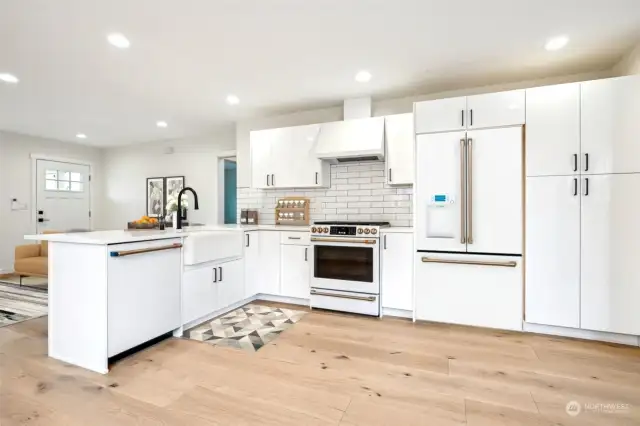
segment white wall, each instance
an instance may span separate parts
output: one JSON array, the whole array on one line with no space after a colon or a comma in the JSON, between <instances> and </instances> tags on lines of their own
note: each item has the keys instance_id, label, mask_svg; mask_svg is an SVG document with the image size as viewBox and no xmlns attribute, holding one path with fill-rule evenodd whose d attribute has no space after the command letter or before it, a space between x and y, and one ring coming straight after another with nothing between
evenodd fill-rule
<instances>
[{"instance_id":1,"label":"white wall","mask_svg":"<svg viewBox=\"0 0 640 426\"><path fill-rule=\"evenodd\" d=\"M31 202L32 180L31 169L32 163L31 154L39 154L49 156L53 158L73 159L91 162L93 175L91 193L93 213L93 228L100 228L102 221L102 151L98 148L0 131L0 270L13 270L14 246L28 243L22 238L26 234L35 233L35 225L32 221L32 208ZM28 210L11 211L11 201L15 197L19 202L28 204Z\"/></svg>"},{"instance_id":2,"label":"white wall","mask_svg":"<svg viewBox=\"0 0 640 426\"><path fill-rule=\"evenodd\" d=\"M288 114L268 117L253 118L239 121L236 127L236 142L238 169L238 187L245 188L251 186L250 161L250 131L255 130L311 124L343 120L343 106L303 111ZM564 83L611 77L611 71L603 71L590 73L571 75L480 87L458 89L446 92L430 93L400 98L373 100L372 107L372 116L380 116L412 112L414 102L442 98L486 93Z\"/></svg>"},{"instance_id":3,"label":"white wall","mask_svg":"<svg viewBox=\"0 0 640 426\"><path fill-rule=\"evenodd\" d=\"M637 45L614 66L612 71L613 75L620 76L638 74L640 74L640 42Z\"/></svg>"},{"instance_id":4,"label":"white wall","mask_svg":"<svg viewBox=\"0 0 640 426\"><path fill-rule=\"evenodd\" d=\"M218 154L235 149L235 134L233 126L206 137L182 140L170 140L123 147L107 148L104 153L104 164L105 182L104 186L105 202L105 214L104 227L111 229L125 229L127 222L138 218L146 213L146 181L147 177L184 176L186 185L192 187L198 194L200 210L196 211L192 209L193 203L190 196L189 220L193 222L206 223L217 223L218 217L218 158ZM170 147L175 151L171 154L165 153Z\"/></svg>"}]
</instances>

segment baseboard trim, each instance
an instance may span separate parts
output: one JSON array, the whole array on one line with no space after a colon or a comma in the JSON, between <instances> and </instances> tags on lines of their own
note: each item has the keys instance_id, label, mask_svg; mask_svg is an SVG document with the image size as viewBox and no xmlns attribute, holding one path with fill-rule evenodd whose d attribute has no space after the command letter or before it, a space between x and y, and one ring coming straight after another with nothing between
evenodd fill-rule
<instances>
[{"instance_id":1,"label":"baseboard trim","mask_svg":"<svg viewBox=\"0 0 640 426\"><path fill-rule=\"evenodd\" d=\"M413 313L411 310L407 310L392 308L384 308L383 306L382 311L383 317L386 316L390 316L404 318L413 319Z\"/></svg>"},{"instance_id":2,"label":"baseboard trim","mask_svg":"<svg viewBox=\"0 0 640 426\"><path fill-rule=\"evenodd\" d=\"M573 338L614 343L635 346L640 346L640 336L628 335L597 331L555 326L545 325L523 322L523 331L525 332Z\"/></svg>"},{"instance_id":3,"label":"baseboard trim","mask_svg":"<svg viewBox=\"0 0 640 426\"><path fill-rule=\"evenodd\" d=\"M302 298L298 298L282 296L267 294L260 293L253 297L253 300L260 300L290 304L304 306L310 307L310 303L309 299Z\"/></svg>"}]
</instances>

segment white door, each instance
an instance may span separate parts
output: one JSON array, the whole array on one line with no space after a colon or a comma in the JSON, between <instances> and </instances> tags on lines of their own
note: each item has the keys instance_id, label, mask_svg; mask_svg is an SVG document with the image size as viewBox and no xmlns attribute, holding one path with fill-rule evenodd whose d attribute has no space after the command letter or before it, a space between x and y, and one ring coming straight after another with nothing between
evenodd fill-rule
<instances>
[{"instance_id":1,"label":"white door","mask_svg":"<svg viewBox=\"0 0 640 426\"><path fill-rule=\"evenodd\" d=\"M618 333L640 335L640 314L638 308L640 297L640 269L638 265L640 250L640 199L637 195L640 184L640 174L616 174L612 175L583 176L582 188L581 259L581 328Z\"/></svg>"},{"instance_id":2,"label":"white door","mask_svg":"<svg viewBox=\"0 0 640 426\"><path fill-rule=\"evenodd\" d=\"M214 278L217 282L219 304L218 308L225 308L244 299L245 290L244 287L244 265L243 258L218 265L214 270Z\"/></svg>"},{"instance_id":3,"label":"white door","mask_svg":"<svg viewBox=\"0 0 640 426\"><path fill-rule=\"evenodd\" d=\"M218 307L217 283L214 283L212 267L203 267L201 268L184 271L182 289L183 287L182 310L183 325L201 318L215 311Z\"/></svg>"},{"instance_id":4,"label":"white door","mask_svg":"<svg viewBox=\"0 0 640 426\"><path fill-rule=\"evenodd\" d=\"M473 129L519 125L525 123L525 90L515 90L502 92L471 96L467 97L467 129Z\"/></svg>"},{"instance_id":5,"label":"white door","mask_svg":"<svg viewBox=\"0 0 640 426\"><path fill-rule=\"evenodd\" d=\"M414 256L413 245L413 234L409 233L384 233L382 236L382 267L381 290L382 306L386 308L409 310L413 310L413 260Z\"/></svg>"},{"instance_id":6,"label":"white door","mask_svg":"<svg viewBox=\"0 0 640 426\"><path fill-rule=\"evenodd\" d=\"M456 131L465 129L467 125L466 119L467 97L459 97L420 102L414 105L415 123L415 130L417 134L423 133L444 132Z\"/></svg>"},{"instance_id":7,"label":"white door","mask_svg":"<svg viewBox=\"0 0 640 426\"><path fill-rule=\"evenodd\" d=\"M259 247L261 268L260 272L259 293L275 295L280 295L280 243L281 233L276 231L260 231L260 249Z\"/></svg>"},{"instance_id":8,"label":"white door","mask_svg":"<svg viewBox=\"0 0 640 426\"><path fill-rule=\"evenodd\" d=\"M416 250L422 250L451 251L462 252L466 251L465 206L464 188L465 176L465 132L449 132L432 134L418 135L416 139L416 171L417 196Z\"/></svg>"},{"instance_id":9,"label":"white door","mask_svg":"<svg viewBox=\"0 0 640 426\"><path fill-rule=\"evenodd\" d=\"M414 172L414 141L413 114L408 113L389 116L385 117L386 154L387 178L387 183L392 185L401 184L413 184Z\"/></svg>"},{"instance_id":10,"label":"white door","mask_svg":"<svg viewBox=\"0 0 640 426\"><path fill-rule=\"evenodd\" d=\"M581 163L582 174L633 173L640 172L640 144L638 140L640 133L640 76L633 76L585 82L581 84L581 146L582 150Z\"/></svg>"},{"instance_id":11,"label":"white door","mask_svg":"<svg viewBox=\"0 0 640 426\"><path fill-rule=\"evenodd\" d=\"M506 128L481 130L467 132L467 172L468 176L467 189L467 251L477 253L522 254L523 219L523 213L522 126Z\"/></svg>"},{"instance_id":12,"label":"white door","mask_svg":"<svg viewBox=\"0 0 640 426\"><path fill-rule=\"evenodd\" d=\"M252 131L250 135L252 188L269 188L271 176L271 153L274 136L277 133L272 130L263 130L259 131Z\"/></svg>"},{"instance_id":13,"label":"white door","mask_svg":"<svg viewBox=\"0 0 640 426\"><path fill-rule=\"evenodd\" d=\"M310 296L310 270L309 266L310 258L309 247L300 245L283 245L281 247L281 292L282 296L308 299Z\"/></svg>"},{"instance_id":14,"label":"white door","mask_svg":"<svg viewBox=\"0 0 640 426\"><path fill-rule=\"evenodd\" d=\"M580 138L580 83L565 84L534 88L526 90L526 176L554 176L579 174Z\"/></svg>"},{"instance_id":15,"label":"white door","mask_svg":"<svg viewBox=\"0 0 640 426\"><path fill-rule=\"evenodd\" d=\"M245 298L251 297L261 292L259 286L261 275L259 243L259 232L253 231L255 232L245 232L244 234L245 242L244 252L245 282Z\"/></svg>"},{"instance_id":16,"label":"white door","mask_svg":"<svg viewBox=\"0 0 640 426\"><path fill-rule=\"evenodd\" d=\"M526 303L525 318L527 322L548 325L576 328L580 328L580 176L575 176L527 177L526 204L526 264L525 273Z\"/></svg>"},{"instance_id":17,"label":"white door","mask_svg":"<svg viewBox=\"0 0 640 426\"><path fill-rule=\"evenodd\" d=\"M37 234L48 230L55 231L90 230L91 226L90 197L90 166L72 163L44 160L36 160L36 174L37 178L36 189L36 214Z\"/></svg>"}]
</instances>

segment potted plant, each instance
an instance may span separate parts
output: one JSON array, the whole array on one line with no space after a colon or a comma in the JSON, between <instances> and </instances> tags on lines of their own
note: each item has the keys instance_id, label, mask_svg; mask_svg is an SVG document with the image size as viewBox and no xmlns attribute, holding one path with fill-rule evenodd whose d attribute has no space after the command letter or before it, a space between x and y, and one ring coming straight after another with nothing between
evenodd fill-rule
<instances>
[{"instance_id":1,"label":"potted plant","mask_svg":"<svg viewBox=\"0 0 640 426\"><path fill-rule=\"evenodd\" d=\"M166 208L168 218L170 216L174 228L177 222L178 206L178 197L172 195L168 197ZM185 196L181 201L181 210L183 211L187 209L188 205L188 201ZM184 212L183 215L184 218Z\"/></svg>"}]
</instances>

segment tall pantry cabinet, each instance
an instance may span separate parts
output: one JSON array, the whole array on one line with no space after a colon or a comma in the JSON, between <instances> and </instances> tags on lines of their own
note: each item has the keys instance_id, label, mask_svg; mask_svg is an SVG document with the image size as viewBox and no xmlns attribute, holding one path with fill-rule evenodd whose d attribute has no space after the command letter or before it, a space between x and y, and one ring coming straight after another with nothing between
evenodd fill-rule
<instances>
[{"instance_id":1,"label":"tall pantry cabinet","mask_svg":"<svg viewBox=\"0 0 640 426\"><path fill-rule=\"evenodd\" d=\"M640 270L637 266L640 241L640 197L636 196L640 187L640 119L640 76L626 77L530 89L526 94L527 147L526 166L526 309L525 318L527 322L617 333L640 335L640 317L637 313L637 302L640 298Z\"/></svg>"}]
</instances>

